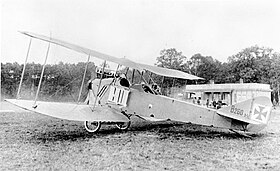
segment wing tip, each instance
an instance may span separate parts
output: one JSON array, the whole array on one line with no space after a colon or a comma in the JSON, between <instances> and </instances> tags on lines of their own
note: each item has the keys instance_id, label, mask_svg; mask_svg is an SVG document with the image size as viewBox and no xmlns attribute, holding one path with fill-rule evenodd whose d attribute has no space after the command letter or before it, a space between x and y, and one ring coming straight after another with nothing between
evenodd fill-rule
<instances>
[{"instance_id":1,"label":"wing tip","mask_svg":"<svg viewBox=\"0 0 280 171\"><path fill-rule=\"evenodd\" d=\"M32 37L31 33L26 31L21 31L19 30L18 32L27 36L28 36Z\"/></svg>"},{"instance_id":2,"label":"wing tip","mask_svg":"<svg viewBox=\"0 0 280 171\"><path fill-rule=\"evenodd\" d=\"M28 32L19 30L17 31L22 34L26 34Z\"/></svg>"}]
</instances>

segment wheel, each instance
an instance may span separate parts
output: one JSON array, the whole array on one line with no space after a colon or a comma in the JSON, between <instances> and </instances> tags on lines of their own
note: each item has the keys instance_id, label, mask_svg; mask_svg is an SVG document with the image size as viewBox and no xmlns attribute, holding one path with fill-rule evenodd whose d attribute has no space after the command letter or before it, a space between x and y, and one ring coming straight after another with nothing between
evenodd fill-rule
<instances>
[{"instance_id":1,"label":"wheel","mask_svg":"<svg viewBox=\"0 0 280 171\"><path fill-rule=\"evenodd\" d=\"M127 121L129 122L118 123L117 122L116 127L121 130L126 130L130 127L131 121Z\"/></svg>"},{"instance_id":2,"label":"wheel","mask_svg":"<svg viewBox=\"0 0 280 171\"><path fill-rule=\"evenodd\" d=\"M99 121L92 122L90 121L85 121L84 124L86 130L91 133L97 132L100 128L101 126L101 122Z\"/></svg>"}]
</instances>

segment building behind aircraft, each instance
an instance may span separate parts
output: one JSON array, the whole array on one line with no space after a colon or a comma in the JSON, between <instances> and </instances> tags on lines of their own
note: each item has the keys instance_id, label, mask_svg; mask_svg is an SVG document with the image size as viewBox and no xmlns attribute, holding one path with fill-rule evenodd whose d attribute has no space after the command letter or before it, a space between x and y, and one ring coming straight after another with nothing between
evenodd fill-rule
<instances>
[{"instance_id":1,"label":"building behind aircraft","mask_svg":"<svg viewBox=\"0 0 280 171\"><path fill-rule=\"evenodd\" d=\"M183 93L179 94L179 98L181 96L184 100L205 106L212 107L217 107L214 105L220 103L223 105L220 107L225 106L234 105L234 104L259 96L265 96L271 99L271 91L270 86L269 84L251 83L244 83L241 79L240 83L217 84L215 84L213 80L209 84L195 85L186 85L183 90Z\"/></svg>"}]
</instances>

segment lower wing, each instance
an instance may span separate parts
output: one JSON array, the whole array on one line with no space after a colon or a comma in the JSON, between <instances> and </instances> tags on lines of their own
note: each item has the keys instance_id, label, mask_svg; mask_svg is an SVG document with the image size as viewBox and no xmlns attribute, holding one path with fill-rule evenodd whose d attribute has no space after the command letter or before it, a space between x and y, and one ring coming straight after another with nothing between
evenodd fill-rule
<instances>
[{"instance_id":1,"label":"lower wing","mask_svg":"<svg viewBox=\"0 0 280 171\"><path fill-rule=\"evenodd\" d=\"M28 100L7 99L5 100L15 105L27 110L57 118L78 121L91 121L114 122L127 122L129 121L127 117L122 114L114 109L106 106L97 106L93 109L90 105L82 104L65 103L51 102L38 101L36 102L36 106L34 108L34 101Z\"/></svg>"}]
</instances>

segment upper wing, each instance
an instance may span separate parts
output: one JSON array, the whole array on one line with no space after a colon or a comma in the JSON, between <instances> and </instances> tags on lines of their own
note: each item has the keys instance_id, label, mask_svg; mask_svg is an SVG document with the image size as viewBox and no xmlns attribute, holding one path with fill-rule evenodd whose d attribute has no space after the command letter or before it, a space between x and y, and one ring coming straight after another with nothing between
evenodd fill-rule
<instances>
[{"instance_id":1,"label":"upper wing","mask_svg":"<svg viewBox=\"0 0 280 171\"><path fill-rule=\"evenodd\" d=\"M193 80L203 79L203 78L192 75L181 71L167 68L153 66L144 64L140 64L144 69L154 73L158 75L160 75L168 77L180 78L184 79Z\"/></svg>"},{"instance_id":2,"label":"upper wing","mask_svg":"<svg viewBox=\"0 0 280 171\"><path fill-rule=\"evenodd\" d=\"M73 44L57 39L48 37L41 35L36 34L28 32L21 32L21 33L31 37L59 45L66 48L82 53L84 53L100 59L112 62L129 67L142 71L144 69L136 63L125 58L119 58L108 55L103 53L97 52L97 51L82 47L78 45Z\"/></svg>"},{"instance_id":3,"label":"upper wing","mask_svg":"<svg viewBox=\"0 0 280 171\"><path fill-rule=\"evenodd\" d=\"M195 79L204 79L181 71L159 67L143 64L137 63L125 58L118 58L113 56L98 52L97 51L82 47L78 45L72 44L61 40L40 35L28 32L20 32L23 34L31 37L59 45L66 48L82 53L84 53L100 59L112 62L132 68L140 71L147 70L156 74L163 76L178 78L194 80Z\"/></svg>"}]
</instances>

